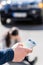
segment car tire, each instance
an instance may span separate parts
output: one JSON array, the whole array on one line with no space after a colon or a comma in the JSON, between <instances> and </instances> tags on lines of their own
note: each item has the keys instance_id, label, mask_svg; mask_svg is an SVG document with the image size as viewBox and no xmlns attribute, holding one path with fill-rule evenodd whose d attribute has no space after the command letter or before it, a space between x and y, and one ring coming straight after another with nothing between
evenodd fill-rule
<instances>
[{"instance_id":1,"label":"car tire","mask_svg":"<svg viewBox=\"0 0 43 65\"><path fill-rule=\"evenodd\" d=\"M42 18L40 17L38 18L37 19L37 24L42 24Z\"/></svg>"},{"instance_id":2,"label":"car tire","mask_svg":"<svg viewBox=\"0 0 43 65\"><path fill-rule=\"evenodd\" d=\"M35 19L34 20L34 24L42 24L42 19L43 18L39 17Z\"/></svg>"},{"instance_id":3,"label":"car tire","mask_svg":"<svg viewBox=\"0 0 43 65\"><path fill-rule=\"evenodd\" d=\"M2 17L1 16L1 21L2 25L5 25L6 23L6 18Z\"/></svg>"}]
</instances>

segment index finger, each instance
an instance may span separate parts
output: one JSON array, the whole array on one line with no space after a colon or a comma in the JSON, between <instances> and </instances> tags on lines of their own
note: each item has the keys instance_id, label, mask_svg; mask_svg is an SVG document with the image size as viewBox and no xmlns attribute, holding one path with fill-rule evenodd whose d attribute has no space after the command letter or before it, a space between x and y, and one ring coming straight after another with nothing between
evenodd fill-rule
<instances>
[{"instance_id":1,"label":"index finger","mask_svg":"<svg viewBox=\"0 0 43 65\"><path fill-rule=\"evenodd\" d=\"M32 49L30 49L24 48L24 50L28 53L32 53Z\"/></svg>"}]
</instances>

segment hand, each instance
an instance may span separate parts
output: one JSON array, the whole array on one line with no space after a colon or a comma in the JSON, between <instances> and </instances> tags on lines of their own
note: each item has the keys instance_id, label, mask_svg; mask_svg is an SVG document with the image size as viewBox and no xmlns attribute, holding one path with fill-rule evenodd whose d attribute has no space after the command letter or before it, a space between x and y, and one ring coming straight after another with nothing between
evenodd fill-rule
<instances>
[{"instance_id":1,"label":"hand","mask_svg":"<svg viewBox=\"0 0 43 65\"><path fill-rule=\"evenodd\" d=\"M12 61L13 62L19 62L23 61L23 60L27 55L27 54L32 52L32 50L24 48L23 49L23 45L19 43L15 44L12 48L14 52L14 57Z\"/></svg>"}]
</instances>

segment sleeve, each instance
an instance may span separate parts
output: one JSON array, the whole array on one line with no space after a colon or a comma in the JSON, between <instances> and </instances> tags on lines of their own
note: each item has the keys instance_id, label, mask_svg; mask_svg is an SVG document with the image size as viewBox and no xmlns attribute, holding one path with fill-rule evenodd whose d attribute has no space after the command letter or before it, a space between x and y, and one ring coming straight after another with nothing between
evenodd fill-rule
<instances>
[{"instance_id":1,"label":"sleeve","mask_svg":"<svg viewBox=\"0 0 43 65\"><path fill-rule=\"evenodd\" d=\"M14 57L14 53L12 49L7 49L5 50L1 50L0 53L0 65L1 65L7 62L12 61L13 57Z\"/></svg>"}]
</instances>

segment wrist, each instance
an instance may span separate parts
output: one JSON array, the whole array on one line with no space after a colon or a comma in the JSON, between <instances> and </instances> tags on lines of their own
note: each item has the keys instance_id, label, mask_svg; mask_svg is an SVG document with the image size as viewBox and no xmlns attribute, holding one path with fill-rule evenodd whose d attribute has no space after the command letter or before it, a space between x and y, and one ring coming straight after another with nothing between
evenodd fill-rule
<instances>
[{"instance_id":1,"label":"wrist","mask_svg":"<svg viewBox=\"0 0 43 65\"><path fill-rule=\"evenodd\" d=\"M14 53L13 49L9 49L10 53L10 55L11 61L12 61L14 57Z\"/></svg>"}]
</instances>

